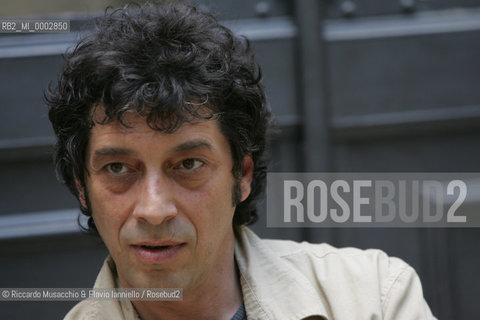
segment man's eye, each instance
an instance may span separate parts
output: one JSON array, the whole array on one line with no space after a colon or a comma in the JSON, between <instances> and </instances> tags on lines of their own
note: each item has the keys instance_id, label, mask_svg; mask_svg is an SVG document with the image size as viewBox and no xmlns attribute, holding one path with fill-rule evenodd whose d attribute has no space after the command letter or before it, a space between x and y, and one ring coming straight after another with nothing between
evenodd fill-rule
<instances>
[{"instance_id":1,"label":"man's eye","mask_svg":"<svg viewBox=\"0 0 480 320\"><path fill-rule=\"evenodd\" d=\"M121 163L111 163L106 166L108 172L114 175L120 175L124 174L128 172L128 167Z\"/></svg>"},{"instance_id":2,"label":"man's eye","mask_svg":"<svg viewBox=\"0 0 480 320\"><path fill-rule=\"evenodd\" d=\"M205 163L197 159L191 158L182 161L180 167L183 169L190 170L194 170L202 166Z\"/></svg>"}]
</instances>

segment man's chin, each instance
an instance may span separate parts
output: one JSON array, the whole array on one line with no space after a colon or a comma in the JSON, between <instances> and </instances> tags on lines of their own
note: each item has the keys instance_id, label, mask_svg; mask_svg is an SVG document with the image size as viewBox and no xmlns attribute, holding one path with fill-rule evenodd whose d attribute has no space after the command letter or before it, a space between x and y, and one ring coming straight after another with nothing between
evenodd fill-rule
<instances>
[{"instance_id":1,"label":"man's chin","mask_svg":"<svg viewBox=\"0 0 480 320\"><path fill-rule=\"evenodd\" d=\"M139 266L135 264L126 270L118 270L119 274L118 275L123 288L183 288L187 285L188 274L190 274L178 266L174 268L166 268L165 266L157 265L143 265Z\"/></svg>"}]
</instances>

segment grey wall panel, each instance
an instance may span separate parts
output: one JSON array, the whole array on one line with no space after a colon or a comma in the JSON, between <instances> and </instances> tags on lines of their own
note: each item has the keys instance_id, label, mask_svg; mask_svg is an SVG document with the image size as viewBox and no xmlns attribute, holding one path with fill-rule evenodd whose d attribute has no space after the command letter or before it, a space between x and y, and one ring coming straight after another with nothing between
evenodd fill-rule
<instances>
[{"instance_id":1,"label":"grey wall panel","mask_svg":"<svg viewBox=\"0 0 480 320\"><path fill-rule=\"evenodd\" d=\"M44 88L56 77L61 61L59 56L39 56L41 57L7 58L0 59L0 100L2 116L0 119L0 139L8 139L41 136L48 136L53 134L47 115L47 108L42 100Z\"/></svg>"},{"instance_id":2,"label":"grey wall panel","mask_svg":"<svg viewBox=\"0 0 480 320\"><path fill-rule=\"evenodd\" d=\"M301 160L298 156L301 152L298 140L292 140L284 139L281 143L277 143L273 145L270 151L267 156L269 160L269 172L297 172L301 171L302 165Z\"/></svg>"},{"instance_id":3,"label":"grey wall panel","mask_svg":"<svg viewBox=\"0 0 480 320\"><path fill-rule=\"evenodd\" d=\"M193 2L203 5L205 9L206 7L215 14L219 15L220 18L225 19L243 19L256 17L285 15L289 10L289 0L265 0L261 1L255 0L245 0L241 1L231 0L198 0Z\"/></svg>"},{"instance_id":4,"label":"grey wall panel","mask_svg":"<svg viewBox=\"0 0 480 320\"><path fill-rule=\"evenodd\" d=\"M0 215L9 214L50 210L64 208L71 208L77 206L76 201L66 188L57 181L55 176L53 162L50 156L46 158L11 162L0 162L0 196Z\"/></svg>"},{"instance_id":5,"label":"grey wall panel","mask_svg":"<svg viewBox=\"0 0 480 320\"><path fill-rule=\"evenodd\" d=\"M480 5L479 0L438 0L432 1L386 0L382 1L374 0L328 0L327 14L328 18L351 17L378 16L413 13L419 11L442 10L450 10L458 8L472 7L476 7Z\"/></svg>"},{"instance_id":6,"label":"grey wall panel","mask_svg":"<svg viewBox=\"0 0 480 320\"><path fill-rule=\"evenodd\" d=\"M446 108L475 105L480 105L480 91L477 86L480 81L480 40L480 31L471 32L379 39L356 41L341 41L328 44L328 54L332 95L331 102L332 114L337 116L425 109Z\"/></svg>"},{"instance_id":7,"label":"grey wall panel","mask_svg":"<svg viewBox=\"0 0 480 320\"><path fill-rule=\"evenodd\" d=\"M294 115L299 113L296 101L297 97L297 85L295 75L296 72L295 67L295 39L289 38L282 39L260 40L253 43L258 61L261 66L264 77L264 83L268 97L269 102L276 116Z\"/></svg>"},{"instance_id":8,"label":"grey wall panel","mask_svg":"<svg viewBox=\"0 0 480 320\"><path fill-rule=\"evenodd\" d=\"M33 238L5 240L0 241L1 262L0 283L5 287L74 287L91 286L106 255L106 251L102 243L93 237L79 233L70 235ZM76 272L81 272L75 277L70 276ZM77 264L71 264L74 260Z\"/></svg>"},{"instance_id":9,"label":"grey wall panel","mask_svg":"<svg viewBox=\"0 0 480 320\"><path fill-rule=\"evenodd\" d=\"M393 139L381 139L338 144L334 147L335 171L344 172L387 172L391 171L398 172L478 172L480 168L480 135L478 132L453 135L444 134L440 136L408 137Z\"/></svg>"}]
</instances>

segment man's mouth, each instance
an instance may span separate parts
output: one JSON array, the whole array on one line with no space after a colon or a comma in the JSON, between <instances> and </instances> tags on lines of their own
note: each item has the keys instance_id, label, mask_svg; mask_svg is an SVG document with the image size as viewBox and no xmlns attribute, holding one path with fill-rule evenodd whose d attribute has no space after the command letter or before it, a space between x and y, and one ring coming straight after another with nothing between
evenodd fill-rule
<instances>
[{"instance_id":1,"label":"man's mouth","mask_svg":"<svg viewBox=\"0 0 480 320\"><path fill-rule=\"evenodd\" d=\"M170 247L170 245L156 246L144 245L140 246L147 249L165 249Z\"/></svg>"},{"instance_id":2,"label":"man's mouth","mask_svg":"<svg viewBox=\"0 0 480 320\"><path fill-rule=\"evenodd\" d=\"M132 246L137 257L141 262L148 264L155 264L164 263L174 258L184 247L186 243L170 243L166 244L162 244L158 245L154 244L137 244Z\"/></svg>"}]
</instances>

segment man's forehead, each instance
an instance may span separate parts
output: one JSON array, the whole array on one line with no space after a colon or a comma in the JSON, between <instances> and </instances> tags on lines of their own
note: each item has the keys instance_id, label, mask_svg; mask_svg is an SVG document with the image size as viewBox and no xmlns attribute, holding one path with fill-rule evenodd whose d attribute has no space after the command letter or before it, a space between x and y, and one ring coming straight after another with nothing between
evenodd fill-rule
<instances>
[{"instance_id":1,"label":"man's forehead","mask_svg":"<svg viewBox=\"0 0 480 320\"><path fill-rule=\"evenodd\" d=\"M170 137L181 136L185 133L193 136L198 135L205 136L212 135L217 136L216 131L218 131L218 135L224 136L219 129L219 127L216 120L210 120L198 119L180 124L175 130L167 131L159 130L148 125L146 118L141 116L130 116L125 120L121 122L116 120L112 120L106 123L98 123L93 126L90 133L90 139L96 140L101 137L110 138L116 135L121 139L131 136L136 136L141 137L162 135L167 138Z\"/></svg>"},{"instance_id":2,"label":"man's forehead","mask_svg":"<svg viewBox=\"0 0 480 320\"><path fill-rule=\"evenodd\" d=\"M166 132L152 127L145 116L138 115L136 112L125 113L121 121L114 119L105 120L104 111L99 108L98 112L92 116L98 117L94 123L90 133L89 146L90 152L95 151L90 148L96 149L101 148L118 147L127 142L134 142L161 136L164 143L171 144L172 149L179 151L186 148L175 146L180 145L190 147L189 141L192 141L199 146L223 144L222 140L228 141L221 131L217 119L195 119L182 123L175 130ZM196 143L199 141L204 141L201 143Z\"/></svg>"}]
</instances>

